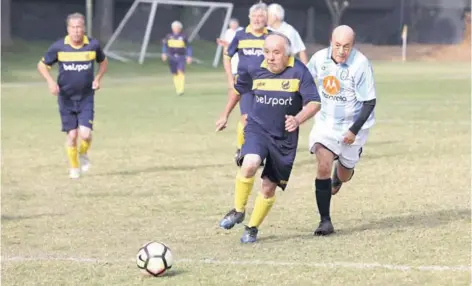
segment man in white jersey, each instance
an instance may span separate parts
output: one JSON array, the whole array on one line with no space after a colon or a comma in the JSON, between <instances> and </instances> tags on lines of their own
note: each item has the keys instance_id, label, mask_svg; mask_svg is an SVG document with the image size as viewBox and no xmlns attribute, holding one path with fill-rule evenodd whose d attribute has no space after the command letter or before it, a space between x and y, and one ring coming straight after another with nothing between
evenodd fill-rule
<instances>
[{"instance_id":1,"label":"man in white jersey","mask_svg":"<svg viewBox=\"0 0 472 286\"><path fill-rule=\"evenodd\" d=\"M229 27L226 31L224 35L223 39L218 38L217 43L225 48L225 53L228 46L232 41L235 36L237 31L242 30L242 27L239 26L239 22L236 18L232 18L229 22ZM231 67L233 76L237 74L237 70L239 58L237 53L232 57L231 62ZM228 83L231 84L233 83Z\"/></svg>"},{"instance_id":2,"label":"man in white jersey","mask_svg":"<svg viewBox=\"0 0 472 286\"><path fill-rule=\"evenodd\" d=\"M292 45L292 53L295 57L298 53L301 61L306 65L308 61L308 58L306 53L306 49L305 45L298 32L293 26L284 21L285 12L282 6L278 4L274 3L268 6L268 28L273 31L281 33L288 37Z\"/></svg>"},{"instance_id":3,"label":"man in white jersey","mask_svg":"<svg viewBox=\"0 0 472 286\"><path fill-rule=\"evenodd\" d=\"M315 117L315 123L309 137L309 151L315 154L318 164L317 176L315 182L315 189L317 204L321 219L319 226L315 231L313 235L327 235L335 232L330 217L330 206L331 196L337 193L343 184L351 179L354 173L354 168L359 160L370 129L374 124L375 119L374 110L376 99L375 86L372 67L368 59L359 51L353 48L355 40L355 33L349 26L343 25L334 29L332 34L330 47L319 51L314 54L307 65L317 84L321 100L321 110ZM332 163L337 160L336 164Z\"/></svg>"}]
</instances>

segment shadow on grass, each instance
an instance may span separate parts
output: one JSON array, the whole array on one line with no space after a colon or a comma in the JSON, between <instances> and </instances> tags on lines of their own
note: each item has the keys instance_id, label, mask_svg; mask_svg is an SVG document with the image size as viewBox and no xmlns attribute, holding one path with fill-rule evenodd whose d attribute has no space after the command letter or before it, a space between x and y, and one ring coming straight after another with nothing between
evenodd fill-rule
<instances>
[{"instance_id":1,"label":"shadow on grass","mask_svg":"<svg viewBox=\"0 0 472 286\"><path fill-rule=\"evenodd\" d=\"M471 222L471 209L460 209L458 210L442 210L426 213L416 213L416 214L393 216L361 223L356 226L343 229L336 229L336 225L334 221L335 232L332 236L351 235L365 231L393 229L400 231L406 228L424 229L425 228L433 228L449 224L450 222L461 221ZM306 229L306 233L301 234L285 235L278 236L272 235L266 237L262 237L257 241L269 241L267 242L283 241L289 239L313 239L317 238L312 235L314 230L317 225L313 223L313 229ZM295 231L300 232L300 228Z\"/></svg>"},{"instance_id":2,"label":"shadow on grass","mask_svg":"<svg viewBox=\"0 0 472 286\"><path fill-rule=\"evenodd\" d=\"M210 168L215 168L226 167L230 165L230 163L225 164L216 164L194 165L177 165L173 166L165 165L146 168L133 170L126 170L101 174L91 175L89 176L129 176L136 175L144 173L167 172L174 171L181 171L198 170Z\"/></svg>"},{"instance_id":3,"label":"shadow on grass","mask_svg":"<svg viewBox=\"0 0 472 286\"><path fill-rule=\"evenodd\" d=\"M57 216L61 216L65 215L61 213L55 214L57 213L42 213L44 214L28 215L13 216L7 215L1 215L1 220L2 222L15 221L29 219L36 219L44 217L52 217Z\"/></svg>"}]
</instances>

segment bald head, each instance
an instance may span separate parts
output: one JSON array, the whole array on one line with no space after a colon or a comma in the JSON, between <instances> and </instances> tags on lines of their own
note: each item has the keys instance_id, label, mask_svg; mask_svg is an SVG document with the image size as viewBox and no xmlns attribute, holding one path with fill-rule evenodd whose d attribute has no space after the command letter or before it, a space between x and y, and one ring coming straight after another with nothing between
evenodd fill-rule
<instances>
[{"instance_id":1,"label":"bald head","mask_svg":"<svg viewBox=\"0 0 472 286\"><path fill-rule=\"evenodd\" d=\"M354 44L355 40L355 34L354 30L350 27L346 25L342 25L335 28L332 33L331 40L332 54L332 58L338 63L344 63L348 58Z\"/></svg>"},{"instance_id":2,"label":"bald head","mask_svg":"<svg viewBox=\"0 0 472 286\"><path fill-rule=\"evenodd\" d=\"M274 32L267 36L264 42L264 57L267 62L269 70L274 73L279 73L283 71L287 66L291 52L291 46L290 41L287 37L280 33Z\"/></svg>"}]
</instances>

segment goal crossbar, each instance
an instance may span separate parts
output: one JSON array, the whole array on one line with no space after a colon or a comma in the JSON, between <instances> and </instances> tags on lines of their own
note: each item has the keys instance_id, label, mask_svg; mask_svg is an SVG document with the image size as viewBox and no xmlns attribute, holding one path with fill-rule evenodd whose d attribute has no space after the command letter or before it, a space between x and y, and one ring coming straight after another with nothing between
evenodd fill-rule
<instances>
[{"instance_id":1,"label":"goal crossbar","mask_svg":"<svg viewBox=\"0 0 472 286\"><path fill-rule=\"evenodd\" d=\"M151 11L150 11L139 55L139 63L143 64L146 54L158 4L167 5L172 5L196 7L208 7L209 9L201 19L188 39L191 43L213 11L218 8L224 8L227 10L220 33L220 38L222 38L229 23L233 8L233 4L228 2L224 3L216 2L192 1L168 0L135 0L125 15L105 46L104 49L105 54L109 57L124 62L129 60L122 56L121 56L116 52L110 50L111 45L114 43L137 8L140 3L144 3L151 4ZM218 44L213 62L213 67L217 67L220 61L222 52L222 47ZM126 54L130 55L130 53L121 53ZM202 61L196 60L197 63Z\"/></svg>"}]
</instances>

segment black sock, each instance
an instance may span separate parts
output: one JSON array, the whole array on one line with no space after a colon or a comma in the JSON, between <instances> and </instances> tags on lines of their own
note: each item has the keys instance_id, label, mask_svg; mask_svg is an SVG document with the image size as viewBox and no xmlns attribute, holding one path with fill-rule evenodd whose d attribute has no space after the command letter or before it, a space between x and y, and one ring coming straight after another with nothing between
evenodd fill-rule
<instances>
[{"instance_id":1,"label":"black sock","mask_svg":"<svg viewBox=\"0 0 472 286\"><path fill-rule=\"evenodd\" d=\"M330 203L332 194L331 193L331 180L330 178L328 179L316 179L315 182L315 186L316 192L315 190L317 204L321 220L330 220Z\"/></svg>"}]
</instances>

